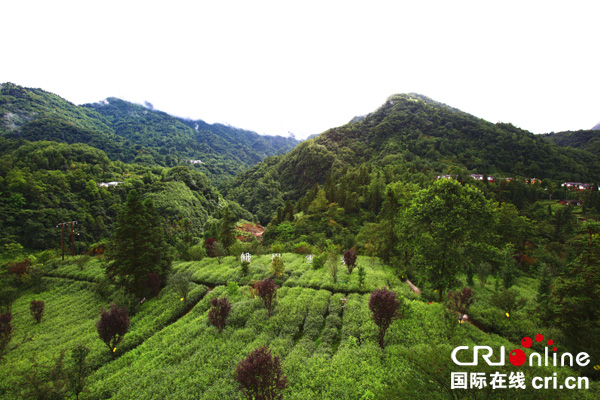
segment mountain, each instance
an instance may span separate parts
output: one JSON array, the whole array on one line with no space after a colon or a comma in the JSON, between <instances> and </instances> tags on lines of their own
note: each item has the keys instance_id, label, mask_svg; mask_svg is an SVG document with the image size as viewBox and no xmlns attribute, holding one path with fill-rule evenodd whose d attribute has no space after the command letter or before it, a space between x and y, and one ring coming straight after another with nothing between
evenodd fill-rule
<instances>
[{"instance_id":1,"label":"mountain","mask_svg":"<svg viewBox=\"0 0 600 400\"><path fill-rule=\"evenodd\" d=\"M210 125L200 120L194 121L178 118L152 108L112 97L97 103L77 106L51 93L38 89L25 88L11 83L5 83L0 86L0 134L7 137L30 140L49 140L67 143L84 143L105 151L110 159L149 165L172 166L187 163L191 160L201 160L194 166L215 181L234 175L261 161L266 157L287 152L299 142L295 139L275 136L262 136L256 133L219 124Z\"/></svg>"},{"instance_id":2,"label":"mountain","mask_svg":"<svg viewBox=\"0 0 600 400\"><path fill-rule=\"evenodd\" d=\"M596 129L600 129L600 123L598 127L591 130L569 131L548 134L544 136L560 146L565 147L569 147L588 151L596 155L600 155L600 130L594 130Z\"/></svg>"},{"instance_id":3,"label":"mountain","mask_svg":"<svg viewBox=\"0 0 600 400\"><path fill-rule=\"evenodd\" d=\"M324 184L329 176L336 183L346 173L363 165L381 170L390 176L406 174L420 174L429 179L442 172L467 172L498 175L546 178L557 180L598 181L600 177L600 163L597 157L587 151L562 147L544 138L506 123L494 124L418 94L394 94L377 110L362 119L354 119L346 125L328 130L314 139L303 142L286 155L268 159L238 176L225 191L259 217L262 223L268 223L276 208L283 206L286 200L297 201L316 184Z\"/></svg>"},{"instance_id":4,"label":"mountain","mask_svg":"<svg viewBox=\"0 0 600 400\"><path fill-rule=\"evenodd\" d=\"M600 130L600 121L599 123L595 125L592 129L593 130Z\"/></svg>"}]
</instances>

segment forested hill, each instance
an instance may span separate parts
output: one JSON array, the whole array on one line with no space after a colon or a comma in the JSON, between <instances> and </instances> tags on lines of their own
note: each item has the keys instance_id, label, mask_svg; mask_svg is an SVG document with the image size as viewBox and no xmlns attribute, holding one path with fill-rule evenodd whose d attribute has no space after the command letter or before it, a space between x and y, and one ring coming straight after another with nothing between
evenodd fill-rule
<instances>
[{"instance_id":1,"label":"forested hill","mask_svg":"<svg viewBox=\"0 0 600 400\"><path fill-rule=\"evenodd\" d=\"M586 150L596 155L600 155L600 131L595 128L591 130L570 131L547 134L545 136L557 144L564 147L569 147Z\"/></svg>"},{"instance_id":2,"label":"forested hill","mask_svg":"<svg viewBox=\"0 0 600 400\"><path fill-rule=\"evenodd\" d=\"M153 109L114 98L110 98L99 103L77 106L54 94L38 89L25 88L11 83L0 84L0 134L9 138L18 138L32 141L47 140L69 143L84 143L105 151L110 159L149 165L173 166L184 163L188 160L200 160L203 164L196 164L196 168L216 181L243 171L268 156L285 153L299 142L292 138L261 136L256 133L218 124L211 125L201 121L184 120Z\"/></svg>"},{"instance_id":3,"label":"forested hill","mask_svg":"<svg viewBox=\"0 0 600 400\"><path fill-rule=\"evenodd\" d=\"M286 200L296 201L317 183L323 184L328 176L335 182L339 182L346 172L363 164L386 172L390 175L410 174L413 181L419 173L429 179L439 173L463 173L472 172L495 175L530 177L589 182L597 182L600 176L600 162L596 156L586 151L562 147L545 138L505 123L494 124L417 94L401 94L390 96L381 108L361 119L355 119L346 125L328 130L314 139L301 143L291 152L283 156L268 159L230 182L227 193L257 215L263 223L268 221L277 207L282 207Z\"/></svg>"}]
</instances>

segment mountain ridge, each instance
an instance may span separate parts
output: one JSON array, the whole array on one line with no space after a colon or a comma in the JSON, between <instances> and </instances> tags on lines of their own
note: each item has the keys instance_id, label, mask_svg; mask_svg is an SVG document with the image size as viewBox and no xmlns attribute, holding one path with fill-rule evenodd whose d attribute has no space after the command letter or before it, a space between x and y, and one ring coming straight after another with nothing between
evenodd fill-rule
<instances>
[{"instance_id":1,"label":"mountain ridge","mask_svg":"<svg viewBox=\"0 0 600 400\"><path fill-rule=\"evenodd\" d=\"M203 164L196 164L196 168L205 173L216 182L240 172L257 163L266 157L283 153L290 150L299 142L293 138L260 135L254 132L219 124L208 124L201 120L187 120L150 107L113 97L97 102L77 106L55 94L39 89L26 88L7 82L0 85L0 134L9 138L32 140L52 140L67 143L86 143L105 151L111 159L148 165L155 164L170 166L184 163L188 160L202 160Z\"/></svg>"}]
</instances>

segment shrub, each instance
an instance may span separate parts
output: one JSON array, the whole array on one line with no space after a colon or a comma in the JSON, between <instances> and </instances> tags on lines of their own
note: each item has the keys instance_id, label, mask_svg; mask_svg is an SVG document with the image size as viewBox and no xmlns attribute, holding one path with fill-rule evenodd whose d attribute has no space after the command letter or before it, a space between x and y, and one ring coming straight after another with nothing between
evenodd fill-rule
<instances>
[{"instance_id":1,"label":"shrub","mask_svg":"<svg viewBox=\"0 0 600 400\"><path fill-rule=\"evenodd\" d=\"M277 287L274 283L272 279L266 279L256 283L256 288L258 296L261 298L266 308L268 313L268 317L270 318L273 306L276 299L277 291Z\"/></svg>"},{"instance_id":2,"label":"shrub","mask_svg":"<svg viewBox=\"0 0 600 400\"><path fill-rule=\"evenodd\" d=\"M188 254L191 261L200 261L206 256L207 252L205 248L202 244L199 244L192 246L189 250Z\"/></svg>"},{"instance_id":3,"label":"shrub","mask_svg":"<svg viewBox=\"0 0 600 400\"><path fill-rule=\"evenodd\" d=\"M361 288L363 285L365 280L366 274L365 268L361 265L358 268L358 275L359 281Z\"/></svg>"},{"instance_id":4,"label":"shrub","mask_svg":"<svg viewBox=\"0 0 600 400\"><path fill-rule=\"evenodd\" d=\"M228 281L227 284L227 291L229 295L233 297L234 296L238 294L240 290L239 287L238 283Z\"/></svg>"},{"instance_id":5,"label":"shrub","mask_svg":"<svg viewBox=\"0 0 600 400\"><path fill-rule=\"evenodd\" d=\"M372 318L374 322L379 328L379 343L381 348L384 349L384 338L386 331L394 320L399 317L398 310L399 312L400 302L394 292L388 290L385 288L375 290L370 297L368 306L372 313Z\"/></svg>"},{"instance_id":6,"label":"shrub","mask_svg":"<svg viewBox=\"0 0 600 400\"><path fill-rule=\"evenodd\" d=\"M188 294L190 290L192 278L192 273L189 271L180 271L170 276L169 281L169 285L171 285L177 294L182 297L187 305Z\"/></svg>"},{"instance_id":7,"label":"shrub","mask_svg":"<svg viewBox=\"0 0 600 400\"><path fill-rule=\"evenodd\" d=\"M227 298L223 298L211 298L211 304L212 308L209 310L208 317L209 322L216 327L220 334L224 328L229 314L231 309L231 306Z\"/></svg>"},{"instance_id":8,"label":"shrub","mask_svg":"<svg viewBox=\"0 0 600 400\"><path fill-rule=\"evenodd\" d=\"M312 246L309 243L305 242L300 242L296 244L293 247L294 252L298 254L302 254L306 255L307 254L311 254L312 250Z\"/></svg>"},{"instance_id":9,"label":"shrub","mask_svg":"<svg viewBox=\"0 0 600 400\"><path fill-rule=\"evenodd\" d=\"M78 266L79 270L83 270L85 265L90 261L92 257L88 255L80 255L76 257L75 257L73 262Z\"/></svg>"},{"instance_id":10,"label":"shrub","mask_svg":"<svg viewBox=\"0 0 600 400\"><path fill-rule=\"evenodd\" d=\"M327 253L323 252L313 257L312 265L313 269L317 270L323 267L324 266L327 259Z\"/></svg>"},{"instance_id":11,"label":"shrub","mask_svg":"<svg viewBox=\"0 0 600 400\"><path fill-rule=\"evenodd\" d=\"M12 313L4 313L0 315L0 359L4 352L8 344L12 338L13 331L12 322L11 324L12 318Z\"/></svg>"},{"instance_id":12,"label":"shrub","mask_svg":"<svg viewBox=\"0 0 600 400\"><path fill-rule=\"evenodd\" d=\"M6 313L9 313L15 300L19 297L19 293L17 289L3 282L0 282L0 309Z\"/></svg>"},{"instance_id":13,"label":"shrub","mask_svg":"<svg viewBox=\"0 0 600 400\"><path fill-rule=\"evenodd\" d=\"M249 270L250 262L248 261L241 261L241 268L242 276L246 276L248 274Z\"/></svg>"},{"instance_id":14,"label":"shrub","mask_svg":"<svg viewBox=\"0 0 600 400\"><path fill-rule=\"evenodd\" d=\"M271 262L270 269L272 276L277 278L278 277L282 276L284 271L284 263L280 256L274 256Z\"/></svg>"},{"instance_id":15,"label":"shrub","mask_svg":"<svg viewBox=\"0 0 600 400\"><path fill-rule=\"evenodd\" d=\"M123 339L124 335L128 332L130 320L126 307L118 307L114 302L108 311L102 309L100 319L97 323L96 326L100 337L108 347L114 357L116 347Z\"/></svg>"},{"instance_id":16,"label":"shrub","mask_svg":"<svg viewBox=\"0 0 600 400\"><path fill-rule=\"evenodd\" d=\"M49 249L42 252L37 256L38 263L45 264L55 259L56 259L57 255L56 251L54 250Z\"/></svg>"},{"instance_id":17,"label":"shrub","mask_svg":"<svg viewBox=\"0 0 600 400\"><path fill-rule=\"evenodd\" d=\"M241 390L246 399L261 399L268 400L281 399L283 396L282 392L287 386L287 379L282 372L279 356L272 357L270 350L266 347L262 347L256 349L245 359L239 363L236 370L235 379L239 382Z\"/></svg>"},{"instance_id":18,"label":"shrub","mask_svg":"<svg viewBox=\"0 0 600 400\"><path fill-rule=\"evenodd\" d=\"M8 269L10 274L14 276L14 278L17 283L21 283L25 280L28 273L30 272L31 262L29 259L24 259L23 261L17 262L13 262L8 264L9 268Z\"/></svg>"},{"instance_id":19,"label":"shrub","mask_svg":"<svg viewBox=\"0 0 600 400\"><path fill-rule=\"evenodd\" d=\"M344 251L343 258L345 263L348 270L348 273L351 274L355 266L356 266L357 256L356 250L352 249L351 249Z\"/></svg>"},{"instance_id":20,"label":"shrub","mask_svg":"<svg viewBox=\"0 0 600 400\"><path fill-rule=\"evenodd\" d=\"M29 283L33 289L34 293L40 293L45 290L45 285L43 279L44 274L41 269L37 268L31 268L28 275L29 277Z\"/></svg>"},{"instance_id":21,"label":"shrub","mask_svg":"<svg viewBox=\"0 0 600 400\"><path fill-rule=\"evenodd\" d=\"M40 323L44 313L44 309L45 305L44 301L39 300L32 300L30 304L30 312L32 316L33 316L37 323Z\"/></svg>"}]
</instances>

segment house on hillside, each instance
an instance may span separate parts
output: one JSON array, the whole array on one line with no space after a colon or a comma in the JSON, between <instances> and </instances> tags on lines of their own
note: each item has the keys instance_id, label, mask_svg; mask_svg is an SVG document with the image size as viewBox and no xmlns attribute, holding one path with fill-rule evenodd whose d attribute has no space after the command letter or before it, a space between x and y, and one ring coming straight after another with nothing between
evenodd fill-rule
<instances>
[{"instance_id":1,"label":"house on hillside","mask_svg":"<svg viewBox=\"0 0 600 400\"><path fill-rule=\"evenodd\" d=\"M575 199L564 199L566 200L561 200L560 199L559 204L566 206L578 206L582 205L582 201Z\"/></svg>"},{"instance_id":2,"label":"house on hillside","mask_svg":"<svg viewBox=\"0 0 600 400\"><path fill-rule=\"evenodd\" d=\"M112 182L102 182L97 185L100 187L108 187L117 186L118 184L122 184L125 182L114 181Z\"/></svg>"},{"instance_id":3,"label":"house on hillside","mask_svg":"<svg viewBox=\"0 0 600 400\"><path fill-rule=\"evenodd\" d=\"M190 160L188 161L192 164L202 164L204 163L200 160Z\"/></svg>"},{"instance_id":4,"label":"house on hillside","mask_svg":"<svg viewBox=\"0 0 600 400\"><path fill-rule=\"evenodd\" d=\"M585 190L593 188L592 184L577 182L565 182L561 184L561 187L577 190Z\"/></svg>"}]
</instances>

